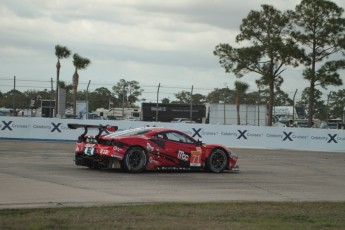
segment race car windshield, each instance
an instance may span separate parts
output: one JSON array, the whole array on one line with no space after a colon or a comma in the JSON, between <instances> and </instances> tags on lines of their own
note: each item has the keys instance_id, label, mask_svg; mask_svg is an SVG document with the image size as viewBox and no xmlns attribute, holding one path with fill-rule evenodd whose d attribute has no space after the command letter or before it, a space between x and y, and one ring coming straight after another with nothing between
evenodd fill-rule
<instances>
[{"instance_id":1,"label":"race car windshield","mask_svg":"<svg viewBox=\"0 0 345 230\"><path fill-rule=\"evenodd\" d=\"M109 138L125 136L138 135L139 135L147 133L151 131L152 130L150 130L146 128L137 128L135 129L131 129L118 132L112 133L104 137Z\"/></svg>"}]
</instances>

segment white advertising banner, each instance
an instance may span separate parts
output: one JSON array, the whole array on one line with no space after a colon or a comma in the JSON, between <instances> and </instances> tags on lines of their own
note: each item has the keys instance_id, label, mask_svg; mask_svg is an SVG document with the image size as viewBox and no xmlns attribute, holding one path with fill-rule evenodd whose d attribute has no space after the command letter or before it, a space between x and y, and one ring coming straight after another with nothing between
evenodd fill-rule
<instances>
[{"instance_id":1,"label":"white advertising banner","mask_svg":"<svg viewBox=\"0 0 345 230\"><path fill-rule=\"evenodd\" d=\"M315 151L345 152L345 130L306 128L273 127L261 126L214 125L208 124L165 123L155 122L104 120L89 120L46 118L36 118L8 117L2 116L0 119L0 139L48 140L51 141L75 141L79 135L84 131L82 130L72 130L68 128L68 123L103 125L116 125L121 130L132 128L149 126L166 127L174 128L184 132L195 138L207 143L222 144L226 146L240 148L254 148L283 149ZM97 134L97 129L93 131Z\"/></svg>"}]
</instances>

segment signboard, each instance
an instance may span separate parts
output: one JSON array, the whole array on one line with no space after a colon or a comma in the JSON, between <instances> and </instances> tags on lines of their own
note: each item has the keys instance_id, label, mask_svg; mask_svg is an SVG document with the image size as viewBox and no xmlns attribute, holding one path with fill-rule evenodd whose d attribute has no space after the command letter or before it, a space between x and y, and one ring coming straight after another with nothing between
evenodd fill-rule
<instances>
[{"instance_id":1,"label":"signboard","mask_svg":"<svg viewBox=\"0 0 345 230\"><path fill-rule=\"evenodd\" d=\"M82 130L72 130L68 128L67 123L91 124L96 125L117 125L121 131L132 128L149 126L164 127L168 127L180 130L195 138L207 143L221 144L226 146L240 148L252 148L283 149L313 151L345 152L345 130L327 129L305 128L274 127L260 126L217 125L203 124L171 123L132 121L125 120L121 121L115 120L89 120L67 119L45 118L11 117L0 117L0 139L48 140L53 141L76 141L77 137L82 133ZM98 129L93 132L97 133Z\"/></svg>"}]
</instances>

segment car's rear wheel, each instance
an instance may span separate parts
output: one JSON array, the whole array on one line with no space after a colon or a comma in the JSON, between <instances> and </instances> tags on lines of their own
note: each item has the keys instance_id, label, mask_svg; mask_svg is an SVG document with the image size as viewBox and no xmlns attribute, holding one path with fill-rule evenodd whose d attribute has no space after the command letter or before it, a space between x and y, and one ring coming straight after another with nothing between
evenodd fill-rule
<instances>
[{"instance_id":1,"label":"car's rear wheel","mask_svg":"<svg viewBox=\"0 0 345 230\"><path fill-rule=\"evenodd\" d=\"M220 149L216 149L212 151L207 159L206 164L207 162L207 169L212 172L217 173L224 171L227 167L228 163L228 158L227 154L224 150Z\"/></svg>"},{"instance_id":2,"label":"car's rear wheel","mask_svg":"<svg viewBox=\"0 0 345 230\"><path fill-rule=\"evenodd\" d=\"M131 147L127 152L122 163L123 165L123 167L127 172L131 172L136 173L141 172L144 170L145 170L147 162L147 156L144 149L143 149L139 147Z\"/></svg>"}]
</instances>

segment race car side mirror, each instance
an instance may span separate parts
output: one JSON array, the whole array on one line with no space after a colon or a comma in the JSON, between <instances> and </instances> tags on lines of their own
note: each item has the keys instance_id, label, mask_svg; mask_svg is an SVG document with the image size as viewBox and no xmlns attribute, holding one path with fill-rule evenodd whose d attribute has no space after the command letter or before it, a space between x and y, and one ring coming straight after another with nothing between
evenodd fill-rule
<instances>
[{"instance_id":1,"label":"race car side mirror","mask_svg":"<svg viewBox=\"0 0 345 230\"><path fill-rule=\"evenodd\" d=\"M108 126L106 127L107 131L112 132L116 132L118 130L118 126Z\"/></svg>"},{"instance_id":2,"label":"race car side mirror","mask_svg":"<svg viewBox=\"0 0 345 230\"><path fill-rule=\"evenodd\" d=\"M197 146L202 146L202 140L201 142L198 138L196 145Z\"/></svg>"}]
</instances>

